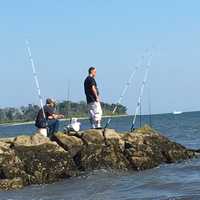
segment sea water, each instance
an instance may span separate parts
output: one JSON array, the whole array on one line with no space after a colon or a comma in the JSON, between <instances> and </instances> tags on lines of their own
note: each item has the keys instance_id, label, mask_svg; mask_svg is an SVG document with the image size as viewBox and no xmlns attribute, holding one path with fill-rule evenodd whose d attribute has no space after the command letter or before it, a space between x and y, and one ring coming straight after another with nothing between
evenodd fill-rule
<instances>
[{"instance_id":1,"label":"sea water","mask_svg":"<svg viewBox=\"0 0 200 200\"><path fill-rule=\"evenodd\" d=\"M200 160L199 158L172 164L164 164L156 168L139 172L127 172L100 170L95 171L80 177L71 178L63 181L48 185L40 185L28 186L21 190L5 192L0 192L0 200L72 200L138 200L177 200L181 199L188 200L200 200ZM170 139L182 144L189 148L200 149L200 112L193 112L177 115L169 114L157 115L153 115L151 119L153 128L159 131ZM34 124L30 125L6 126L0 126L0 137L11 137L23 134L31 135L35 130ZM121 117L113 119L110 127L114 128L119 131L129 131L132 118L130 117ZM83 130L89 128L89 124L88 120L81 120ZM142 124L150 122L149 116L142 116ZM67 122L61 122L61 130L66 123ZM138 121L136 125L137 127L139 122Z\"/></svg>"}]
</instances>

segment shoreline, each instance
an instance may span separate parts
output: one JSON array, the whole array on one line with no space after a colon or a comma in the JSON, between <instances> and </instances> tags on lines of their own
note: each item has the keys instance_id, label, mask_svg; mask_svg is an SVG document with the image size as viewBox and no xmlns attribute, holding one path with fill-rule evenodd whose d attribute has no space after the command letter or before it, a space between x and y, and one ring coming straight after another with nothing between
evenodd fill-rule
<instances>
[{"instance_id":1,"label":"shoreline","mask_svg":"<svg viewBox=\"0 0 200 200\"><path fill-rule=\"evenodd\" d=\"M28 121L30 122L12 122L4 123L0 123L0 127L3 126L15 126L24 125L33 124L36 122L32 121ZM122 114L124 115L108 115L102 116L103 119L111 117L111 118L126 117L130 117L134 115L126 114ZM158 114L151 114L151 116L162 115L175 115L172 113L162 113ZM79 120L86 120L90 118L88 117L73 117L76 118ZM200 112L200 111L187 111L189 112L184 112L179 115L183 114L196 112ZM60 121L69 121L70 119L71 118L67 118L63 119L60 119ZM148 116L148 114L143 114L145 115L141 115L144 116Z\"/></svg>"},{"instance_id":2,"label":"shoreline","mask_svg":"<svg viewBox=\"0 0 200 200\"><path fill-rule=\"evenodd\" d=\"M30 125L35 123L34 121L30 121L28 122L12 122L4 123L0 124L0 128L2 126L15 126L26 125ZM101 117L104 119L105 118L109 118L109 117L113 118L122 117L127 117L131 115L113 115L115 116L110 115L106 115L106 116ZM78 120L86 120L90 118L87 117L77 117ZM69 118L65 119L60 119L60 121L68 121L71 119Z\"/></svg>"}]
</instances>

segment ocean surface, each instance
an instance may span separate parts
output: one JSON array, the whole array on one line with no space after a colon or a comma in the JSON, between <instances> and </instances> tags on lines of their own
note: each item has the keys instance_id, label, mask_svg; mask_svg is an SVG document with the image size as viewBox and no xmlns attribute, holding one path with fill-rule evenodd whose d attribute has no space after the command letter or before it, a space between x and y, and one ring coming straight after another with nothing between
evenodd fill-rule
<instances>
[{"instance_id":1,"label":"ocean surface","mask_svg":"<svg viewBox=\"0 0 200 200\"><path fill-rule=\"evenodd\" d=\"M0 192L0 200L114 200L184 200L200 200L200 158L197 159L189 160L174 164L164 164L156 168L140 172L125 172L101 170L94 171L81 177L68 179L51 185L37 185L26 187L22 190L6 192ZM156 115L151 116L152 126L170 139L182 144L189 148L200 149L200 112L193 112L177 115L170 114ZM30 124L29 125L7 126L0 126L0 137L10 137L25 134L29 135L35 132L35 126ZM130 117L120 117L118 118L113 118L110 127L117 129L119 131L129 131L132 118ZM89 128L89 124L88 120L81 120L83 130ZM149 116L142 116L142 123L149 123L150 119ZM67 122L61 122L61 130L66 123Z\"/></svg>"}]
</instances>

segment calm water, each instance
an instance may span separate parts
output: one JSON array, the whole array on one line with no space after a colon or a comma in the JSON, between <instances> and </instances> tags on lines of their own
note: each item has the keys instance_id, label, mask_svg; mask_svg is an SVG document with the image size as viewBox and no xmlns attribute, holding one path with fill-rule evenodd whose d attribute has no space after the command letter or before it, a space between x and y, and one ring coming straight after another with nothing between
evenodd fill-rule
<instances>
[{"instance_id":1,"label":"calm water","mask_svg":"<svg viewBox=\"0 0 200 200\"><path fill-rule=\"evenodd\" d=\"M18 191L8 192L0 192L0 200L72 200L109 200L113 199L118 200L162 200L173 200L177 199L192 200L200 200L200 159L195 159L180 163L167 165L162 165L157 168L140 172L128 172L124 173L115 171L109 171L103 170L91 172L83 177L73 178L57 183L51 185L35 186L30 186ZM165 115L156 115L152 117L152 126L171 139L184 145L190 148L200 148L200 112L195 112L178 115L167 114ZM24 134L32 134L35 130L34 125L21 125L19 126L0 126L0 137L8 136L9 137ZM130 127L131 117L114 118L111 125L111 127L121 131L127 131ZM82 129L87 129L89 125L87 120L82 120ZM148 122L150 117L144 115L143 119L143 123ZM64 124L63 121L61 124L61 130Z\"/></svg>"}]
</instances>

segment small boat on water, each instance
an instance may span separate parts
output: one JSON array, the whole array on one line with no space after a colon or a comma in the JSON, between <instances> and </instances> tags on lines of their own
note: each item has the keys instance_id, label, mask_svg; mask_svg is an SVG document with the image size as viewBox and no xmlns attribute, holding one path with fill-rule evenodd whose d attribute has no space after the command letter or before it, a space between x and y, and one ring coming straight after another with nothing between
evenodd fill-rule
<instances>
[{"instance_id":1,"label":"small boat on water","mask_svg":"<svg viewBox=\"0 0 200 200\"><path fill-rule=\"evenodd\" d=\"M182 111L174 111L173 114L175 115L179 115L183 113Z\"/></svg>"}]
</instances>

